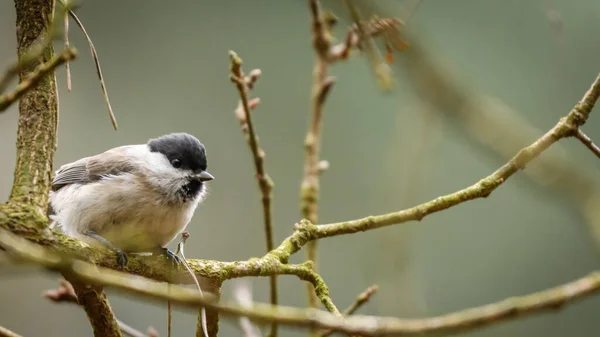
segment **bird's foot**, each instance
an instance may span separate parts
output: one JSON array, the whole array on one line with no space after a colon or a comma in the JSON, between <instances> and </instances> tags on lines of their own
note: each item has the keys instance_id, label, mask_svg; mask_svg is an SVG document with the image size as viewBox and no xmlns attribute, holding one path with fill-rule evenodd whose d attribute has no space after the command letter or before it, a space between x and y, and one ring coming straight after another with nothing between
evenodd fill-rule
<instances>
[{"instance_id":1,"label":"bird's foot","mask_svg":"<svg viewBox=\"0 0 600 337\"><path fill-rule=\"evenodd\" d=\"M126 266L126 265L128 261L128 258L126 253L120 249L116 249L114 250L117 256L117 262L121 270L122 269Z\"/></svg>"},{"instance_id":2,"label":"bird's foot","mask_svg":"<svg viewBox=\"0 0 600 337\"><path fill-rule=\"evenodd\" d=\"M181 259L172 251L165 247L163 248L161 248L161 253L166 256L167 259L169 260L176 266L180 265L181 261Z\"/></svg>"},{"instance_id":3,"label":"bird's foot","mask_svg":"<svg viewBox=\"0 0 600 337\"><path fill-rule=\"evenodd\" d=\"M84 234L96 240L114 252L117 256L117 263L120 269L124 268L128 261L127 254L122 250L118 248L109 241L96 233L92 231L89 231L85 233Z\"/></svg>"}]
</instances>

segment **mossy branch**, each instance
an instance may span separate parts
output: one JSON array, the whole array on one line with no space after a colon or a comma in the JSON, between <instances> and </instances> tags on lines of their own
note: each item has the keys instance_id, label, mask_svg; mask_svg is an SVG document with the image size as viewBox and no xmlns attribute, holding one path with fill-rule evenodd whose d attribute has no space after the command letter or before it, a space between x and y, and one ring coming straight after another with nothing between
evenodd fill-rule
<instances>
[{"instance_id":1,"label":"mossy branch","mask_svg":"<svg viewBox=\"0 0 600 337\"><path fill-rule=\"evenodd\" d=\"M42 247L2 230L0 234L0 243L12 256L21 261L33 263L71 275L88 284L108 286L157 300L169 300L181 306L192 308L205 307L219 312L226 317L244 316L260 322L277 322L284 325L329 329L333 331L369 336L396 335L419 335L425 333L453 333L474 329L515 318L561 308L566 304L596 292L600 291L600 272L596 272L570 283L526 296L509 298L503 301L436 317L421 319L401 319L389 317L361 316L351 316L344 318L339 315L313 309L302 309L259 303L253 303L251 307L216 300L215 296L207 295L201 296L197 291L181 286L164 284L144 278L60 256Z\"/></svg>"}]
</instances>

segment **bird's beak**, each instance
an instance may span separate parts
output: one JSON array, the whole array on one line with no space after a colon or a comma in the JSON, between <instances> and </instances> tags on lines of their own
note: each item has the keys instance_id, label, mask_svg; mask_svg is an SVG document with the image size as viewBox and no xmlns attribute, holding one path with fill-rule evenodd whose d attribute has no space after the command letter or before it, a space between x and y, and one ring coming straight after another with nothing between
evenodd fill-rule
<instances>
[{"instance_id":1,"label":"bird's beak","mask_svg":"<svg viewBox=\"0 0 600 337\"><path fill-rule=\"evenodd\" d=\"M214 179L214 178L211 174L206 171L203 171L197 175L200 181L204 182L205 181L209 181Z\"/></svg>"}]
</instances>

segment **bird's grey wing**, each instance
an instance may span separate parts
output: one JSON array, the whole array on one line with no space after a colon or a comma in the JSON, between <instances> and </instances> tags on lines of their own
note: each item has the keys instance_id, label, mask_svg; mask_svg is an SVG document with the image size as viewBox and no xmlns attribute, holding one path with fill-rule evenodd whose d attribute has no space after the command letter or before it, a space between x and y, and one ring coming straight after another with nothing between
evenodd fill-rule
<instances>
[{"instance_id":1,"label":"bird's grey wing","mask_svg":"<svg viewBox=\"0 0 600 337\"><path fill-rule=\"evenodd\" d=\"M56 191L67 185L74 184L87 184L101 179L110 175L117 175L133 171L133 166L128 162L126 152L131 146L124 146L115 148L94 156L83 158L71 163L63 165L57 171L52 183L52 190Z\"/></svg>"}]
</instances>

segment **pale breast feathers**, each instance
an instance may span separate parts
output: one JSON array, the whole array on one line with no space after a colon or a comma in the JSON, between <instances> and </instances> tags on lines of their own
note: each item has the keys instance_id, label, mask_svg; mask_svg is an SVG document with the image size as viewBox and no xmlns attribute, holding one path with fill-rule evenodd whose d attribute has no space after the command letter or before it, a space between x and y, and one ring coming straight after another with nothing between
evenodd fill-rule
<instances>
[{"instance_id":1,"label":"pale breast feathers","mask_svg":"<svg viewBox=\"0 0 600 337\"><path fill-rule=\"evenodd\" d=\"M134 167L130 161L126 159L126 153L133 146L121 146L97 155L80 159L74 162L63 165L57 171L52 183L52 190L57 191L63 187L72 184L86 184L97 181L108 175L118 175L124 173L133 171Z\"/></svg>"}]
</instances>

